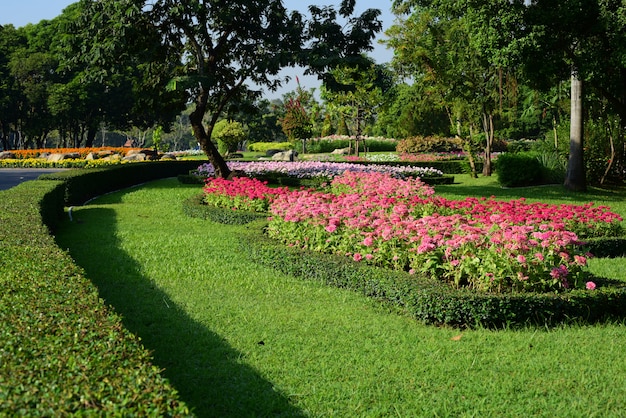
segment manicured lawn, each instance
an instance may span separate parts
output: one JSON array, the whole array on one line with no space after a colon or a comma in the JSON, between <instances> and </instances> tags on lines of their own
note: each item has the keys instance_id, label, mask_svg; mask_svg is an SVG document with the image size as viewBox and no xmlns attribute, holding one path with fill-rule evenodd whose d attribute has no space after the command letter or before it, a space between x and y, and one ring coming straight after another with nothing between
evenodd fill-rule
<instances>
[{"instance_id":1,"label":"manicured lawn","mask_svg":"<svg viewBox=\"0 0 626 418\"><path fill-rule=\"evenodd\" d=\"M626 325L564 326L556 329L486 330L461 330L425 326L385 309L360 295L313 282L304 282L249 262L234 250L237 228L183 216L180 201L200 191L200 186L179 185L176 180L165 180L102 197L73 211L74 222L66 222L56 237L98 287L103 298L123 315L125 324L154 354L154 361L199 416L239 417L246 416L374 416L478 416L482 417L555 416L564 417L621 416L626 408ZM517 190L501 190L493 179L460 177L461 184L437 187L438 192L452 198L469 194L537 198L545 201L581 203L587 198L563 193L560 187ZM626 218L624 195L592 191L591 200L606 203ZM618 275L626 269L622 259L593 263L592 268Z\"/></svg>"}]
</instances>

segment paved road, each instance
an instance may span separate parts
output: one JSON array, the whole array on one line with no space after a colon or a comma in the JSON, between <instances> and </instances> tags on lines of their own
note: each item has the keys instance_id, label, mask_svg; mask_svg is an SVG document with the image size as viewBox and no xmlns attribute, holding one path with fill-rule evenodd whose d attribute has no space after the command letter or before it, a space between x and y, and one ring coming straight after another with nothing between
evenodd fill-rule
<instances>
[{"instance_id":1,"label":"paved road","mask_svg":"<svg viewBox=\"0 0 626 418\"><path fill-rule=\"evenodd\" d=\"M22 182L37 179L41 174L60 171L63 169L31 169L9 168L0 168L0 190L5 190L15 186Z\"/></svg>"}]
</instances>

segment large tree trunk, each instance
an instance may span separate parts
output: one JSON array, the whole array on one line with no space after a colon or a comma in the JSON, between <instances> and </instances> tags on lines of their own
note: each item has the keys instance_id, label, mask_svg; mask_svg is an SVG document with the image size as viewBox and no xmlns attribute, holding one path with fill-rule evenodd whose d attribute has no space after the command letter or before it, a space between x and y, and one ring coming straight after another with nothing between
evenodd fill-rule
<instances>
[{"instance_id":1,"label":"large tree trunk","mask_svg":"<svg viewBox=\"0 0 626 418\"><path fill-rule=\"evenodd\" d=\"M579 77L577 71L573 68L571 78L571 109L570 132L570 150L566 177L564 185L567 189L575 191L586 191L586 184L583 145L584 126L583 111L583 82Z\"/></svg>"},{"instance_id":2,"label":"large tree trunk","mask_svg":"<svg viewBox=\"0 0 626 418\"><path fill-rule=\"evenodd\" d=\"M204 117L208 97L206 91L199 92L196 102L196 106L194 110L189 116L193 132L196 139L207 156L215 171L215 177L227 178L231 175L231 171L228 167L224 159L219 152L217 148L212 142L210 138L215 121L212 121L206 131L202 122Z\"/></svg>"}]
</instances>

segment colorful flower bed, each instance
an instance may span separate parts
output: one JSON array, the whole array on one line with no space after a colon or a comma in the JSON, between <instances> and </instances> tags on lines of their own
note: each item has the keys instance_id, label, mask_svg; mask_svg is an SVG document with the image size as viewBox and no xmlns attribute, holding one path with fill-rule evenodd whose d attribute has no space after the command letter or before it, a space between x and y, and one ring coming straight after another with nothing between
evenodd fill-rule
<instances>
[{"instance_id":1,"label":"colorful flower bed","mask_svg":"<svg viewBox=\"0 0 626 418\"><path fill-rule=\"evenodd\" d=\"M355 172L375 172L388 173L396 177L438 177L444 175L441 171L433 168L392 166L371 164L366 165L360 164L313 161L284 162L278 161L260 161L258 162L227 162L228 166L231 170L243 172L250 176L261 176L271 174L277 174L301 179L308 178L322 178L331 179L348 171ZM199 166L196 174L202 177L209 177L214 175L214 170L211 164L207 163Z\"/></svg>"},{"instance_id":2,"label":"colorful flower bed","mask_svg":"<svg viewBox=\"0 0 626 418\"><path fill-rule=\"evenodd\" d=\"M269 235L288 245L321 252L339 254L370 264L436 278L457 287L466 287L486 292L559 291L576 288L593 290L596 286L585 267L589 254L583 253L580 238L621 233L620 217L604 207L565 205L530 204L521 199L509 202L470 198L460 201L454 201L435 196L432 188L415 178L400 179L385 173L367 173L346 171L332 180L328 190L303 189L292 191L283 188L275 192L262 183L245 180L245 186L231 182L231 189L207 188L205 193L231 196L221 206L242 209L247 207L245 203L232 204L238 198L236 190L246 197L246 202L253 207L258 204L255 200L263 200L271 215L267 231Z\"/></svg>"}]
</instances>

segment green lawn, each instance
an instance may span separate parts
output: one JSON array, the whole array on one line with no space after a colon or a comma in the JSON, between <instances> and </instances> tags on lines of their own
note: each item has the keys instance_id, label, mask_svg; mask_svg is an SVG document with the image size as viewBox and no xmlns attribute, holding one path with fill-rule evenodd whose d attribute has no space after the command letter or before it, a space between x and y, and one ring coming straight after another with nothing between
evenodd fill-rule
<instances>
[{"instance_id":1,"label":"green lawn","mask_svg":"<svg viewBox=\"0 0 626 418\"><path fill-rule=\"evenodd\" d=\"M199 191L199 186L181 185L172 178L101 197L85 206L74 208L74 222L67 221L56 236L60 246L66 248L100 290L102 298L124 316L124 323L154 354L154 361L199 416L230 417L272 416L353 417L446 417L504 417L535 416L558 417L619 417L626 411L626 326L619 324L497 331L427 327L390 311L358 294L287 276L251 263L233 250L237 228L183 216L180 202ZM501 190L492 179L457 176L461 184L437 187L445 196L461 198L464 193L511 198L522 192L541 200L583 202L586 196L563 194L561 187L514 190ZM626 218L625 196L593 190L592 200L607 203ZM592 265L601 270L613 265L616 276L626 270L624 259Z\"/></svg>"}]
</instances>

